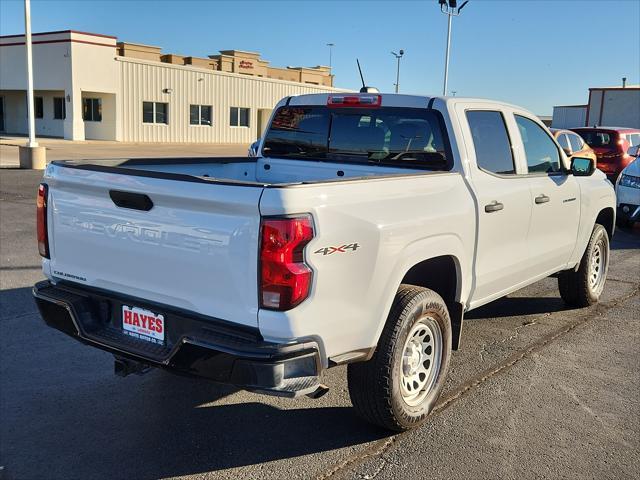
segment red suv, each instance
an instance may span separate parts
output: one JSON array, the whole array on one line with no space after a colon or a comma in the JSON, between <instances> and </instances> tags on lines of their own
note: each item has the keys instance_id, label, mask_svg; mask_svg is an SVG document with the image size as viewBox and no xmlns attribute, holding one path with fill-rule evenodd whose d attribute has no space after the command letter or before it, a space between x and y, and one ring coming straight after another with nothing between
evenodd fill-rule
<instances>
[{"instance_id":1,"label":"red suv","mask_svg":"<svg viewBox=\"0 0 640 480\"><path fill-rule=\"evenodd\" d=\"M610 177L616 178L619 174L634 158L628 152L630 148L640 144L640 130L628 128L614 127L595 127L591 128L572 128L571 130L579 134L594 151L597 157L597 167Z\"/></svg>"}]
</instances>

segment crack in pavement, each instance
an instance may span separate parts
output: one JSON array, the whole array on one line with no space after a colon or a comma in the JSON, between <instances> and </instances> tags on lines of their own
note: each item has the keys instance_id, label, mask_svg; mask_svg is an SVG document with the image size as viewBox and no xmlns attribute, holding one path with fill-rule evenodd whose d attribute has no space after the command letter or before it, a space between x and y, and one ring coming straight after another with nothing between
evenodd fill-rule
<instances>
[{"instance_id":1,"label":"crack in pavement","mask_svg":"<svg viewBox=\"0 0 640 480\"><path fill-rule=\"evenodd\" d=\"M500 343L504 343L508 341L515 340L519 335L519 330L526 327L539 324L534 320L530 320L524 322L519 326L515 328L513 334L500 340L495 340L489 343L488 346L492 346L497 345ZM486 349L487 344L483 343L479 352L479 355L482 362L484 362L484 357L483 353L490 353ZM546 313L536 318L546 317L551 315L551 313Z\"/></svg>"},{"instance_id":2,"label":"crack in pavement","mask_svg":"<svg viewBox=\"0 0 640 480\"><path fill-rule=\"evenodd\" d=\"M455 403L471 391L483 384L499 373L505 372L526 357L544 348L549 344L564 336L578 327L583 325L593 319L601 316L609 310L640 294L640 284L636 282L628 282L636 286L630 292L609 302L598 304L572 322L542 337L524 349L516 352L494 366L480 373L453 390L436 404L429 416L437 414ZM344 472L361 464L370 458L381 457L387 452L405 436L411 432L411 430L378 441L362 452L348 458L337 464L322 475L315 477L319 480L323 480ZM377 476L386 465L386 461L375 475Z\"/></svg>"}]
</instances>

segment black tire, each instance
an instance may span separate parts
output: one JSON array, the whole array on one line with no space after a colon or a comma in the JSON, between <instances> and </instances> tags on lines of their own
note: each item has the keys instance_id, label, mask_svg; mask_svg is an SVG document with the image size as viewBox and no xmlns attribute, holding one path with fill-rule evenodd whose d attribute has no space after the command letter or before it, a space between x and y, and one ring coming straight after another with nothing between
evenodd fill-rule
<instances>
[{"instance_id":1,"label":"black tire","mask_svg":"<svg viewBox=\"0 0 640 480\"><path fill-rule=\"evenodd\" d=\"M384 428L396 431L403 431L416 427L425 421L435 404L444 384L450 361L452 344L451 324L449 315L445 302L436 292L425 288L408 285L401 285L397 293L373 357L368 361L348 365L348 381L349 393L356 412L367 421ZM427 331L439 330L440 339L438 348L433 347L433 372L429 374L429 388L425 388L416 400L421 403L412 406L406 402L401 388L404 349L409 333L416 331L428 340L429 335L422 333L417 325L426 322L430 325ZM436 361L436 357L440 357L439 368ZM435 345L437 333L433 340ZM420 356L420 363L424 359Z\"/></svg>"},{"instance_id":2,"label":"black tire","mask_svg":"<svg viewBox=\"0 0 640 480\"><path fill-rule=\"evenodd\" d=\"M558 285L561 297L567 305L574 307L586 307L597 303L605 285L609 262L609 238L606 230L601 224L596 224L593 230L589 241L578 268L578 270L569 270L561 272L558 276ZM604 256L603 276L601 282L594 286L590 281L593 272L591 264L599 244L602 252L599 254Z\"/></svg>"}]
</instances>

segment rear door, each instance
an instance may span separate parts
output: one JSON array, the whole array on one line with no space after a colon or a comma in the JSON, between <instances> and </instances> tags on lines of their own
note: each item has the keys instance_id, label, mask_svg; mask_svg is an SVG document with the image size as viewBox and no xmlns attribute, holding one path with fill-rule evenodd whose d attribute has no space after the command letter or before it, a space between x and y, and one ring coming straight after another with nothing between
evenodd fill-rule
<instances>
[{"instance_id":1,"label":"rear door","mask_svg":"<svg viewBox=\"0 0 640 480\"><path fill-rule=\"evenodd\" d=\"M475 264L476 280L471 300L472 306L483 303L499 296L526 278L529 261L527 238L531 212L530 188L526 179L519 176L505 119L505 113L494 108L486 110L482 105L459 105L458 117L467 121L461 124L468 156L476 160L469 166L477 197L478 235Z\"/></svg>"},{"instance_id":2,"label":"rear door","mask_svg":"<svg viewBox=\"0 0 640 480\"><path fill-rule=\"evenodd\" d=\"M525 113L516 113L514 117L518 130L517 142L523 145L518 150L526 163L528 184L531 190L532 204L532 212L528 238L531 277L547 274L557 270L566 265L574 249L580 220L580 200L579 187L574 176L569 174L563 162L559 148L543 126Z\"/></svg>"},{"instance_id":3,"label":"rear door","mask_svg":"<svg viewBox=\"0 0 640 480\"><path fill-rule=\"evenodd\" d=\"M44 181L49 185L50 203L48 222L51 254L50 272L54 280L64 280L123 294L240 324L257 327L257 263L260 216L258 208L262 187L231 185L202 181L180 181L168 178L153 178L128 174L126 169L104 172L57 166L49 169ZM151 202L151 206L145 204L145 198Z\"/></svg>"}]
</instances>

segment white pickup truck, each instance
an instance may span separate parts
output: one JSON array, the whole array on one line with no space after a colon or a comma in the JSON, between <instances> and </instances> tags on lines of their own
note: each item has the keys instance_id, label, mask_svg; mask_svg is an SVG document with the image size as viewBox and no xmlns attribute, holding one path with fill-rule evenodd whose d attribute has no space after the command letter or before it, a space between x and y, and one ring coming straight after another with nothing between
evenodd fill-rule
<instances>
[{"instance_id":1,"label":"white pickup truck","mask_svg":"<svg viewBox=\"0 0 640 480\"><path fill-rule=\"evenodd\" d=\"M571 306L586 306L597 302L605 284L616 205L613 186L589 159L573 158L571 166L559 145L534 115L515 106L488 100L363 93L288 97L279 102L254 158L146 159L93 162L54 161L48 166L38 193L38 243L47 280L34 286L34 294L45 323L87 344L115 354L117 374L139 373L151 366L231 384L250 390L285 396L322 394L321 374L327 368L348 363L349 392L357 412L369 421L393 430L411 429L426 419L442 388L453 350L459 347L464 313L550 275L557 275L560 295Z\"/></svg>"}]
</instances>

